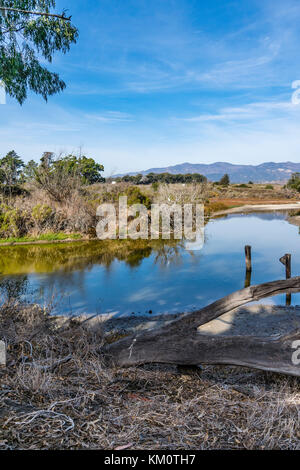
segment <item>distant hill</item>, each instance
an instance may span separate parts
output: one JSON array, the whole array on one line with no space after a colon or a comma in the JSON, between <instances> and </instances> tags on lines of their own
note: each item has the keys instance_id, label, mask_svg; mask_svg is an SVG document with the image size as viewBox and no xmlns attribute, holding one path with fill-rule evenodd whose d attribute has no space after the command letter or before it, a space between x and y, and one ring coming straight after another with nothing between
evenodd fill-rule
<instances>
[{"instance_id":1,"label":"distant hill","mask_svg":"<svg viewBox=\"0 0 300 470\"><path fill-rule=\"evenodd\" d=\"M287 181L293 172L300 172L300 163L285 162L279 163L270 162L257 165L237 165L224 162L218 162L210 164L200 164L184 163L172 166L159 168L152 168L145 171L126 173L129 175L156 173L186 174L189 173L199 173L205 175L210 181L218 181L226 172L229 176L231 182L238 183L246 183L250 181L260 183L267 183L278 182L283 183ZM117 175L121 177L125 175Z\"/></svg>"}]
</instances>

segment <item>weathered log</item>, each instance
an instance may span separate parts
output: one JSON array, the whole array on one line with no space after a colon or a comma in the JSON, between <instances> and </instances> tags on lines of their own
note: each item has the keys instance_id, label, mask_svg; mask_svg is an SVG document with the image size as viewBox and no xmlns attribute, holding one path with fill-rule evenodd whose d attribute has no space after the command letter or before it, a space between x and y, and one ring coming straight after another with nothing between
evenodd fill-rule
<instances>
[{"instance_id":1,"label":"weathered log","mask_svg":"<svg viewBox=\"0 0 300 470\"><path fill-rule=\"evenodd\" d=\"M132 347L118 352L114 358L119 365L124 366L136 365L148 363L163 363L183 365L218 364L236 365L249 367L292 375L300 376L300 330L296 330L294 333L283 336L273 337L229 336L211 336L195 333L190 336L178 337L170 341L169 337L164 343L160 341L143 344L137 341L132 343Z\"/></svg>"},{"instance_id":2,"label":"weathered log","mask_svg":"<svg viewBox=\"0 0 300 470\"><path fill-rule=\"evenodd\" d=\"M263 338L244 336L233 336L203 335L198 332L198 327L234 309L252 301L256 301L263 298L283 293L300 292L300 277L295 277L290 279L266 283L246 288L229 295L198 311L187 314L183 317L161 328L129 336L106 347L104 351L109 359L121 366L126 366L150 363L167 363L185 365L192 365L204 363L209 364L233 364L280 372L295 375L300 375L300 365L292 363L292 357L295 353L293 347L299 339L300 348L300 331L274 339L274 337Z\"/></svg>"}]
</instances>

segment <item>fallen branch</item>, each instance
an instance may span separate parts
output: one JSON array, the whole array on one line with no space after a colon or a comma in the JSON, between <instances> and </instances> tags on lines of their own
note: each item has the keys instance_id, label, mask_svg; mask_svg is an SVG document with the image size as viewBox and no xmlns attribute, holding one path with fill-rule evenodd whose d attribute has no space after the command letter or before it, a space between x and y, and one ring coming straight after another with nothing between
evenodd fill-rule
<instances>
[{"instance_id":1,"label":"fallen branch","mask_svg":"<svg viewBox=\"0 0 300 470\"><path fill-rule=\"evenodd\" d=\"M205 335L199 333L198 327L234 309L253 301L284 293L294 293L300 291L300 277L295 277L290 279L270 282L246 288L229 295L198 311L189 314L163 327L129 336L107 346L105 350L108 359L121 366L128 366L149 363L164 363L184 365L211 364L229 364L245 366L300 376L300 365L294 364L292 359L295 352L294 346L300 338L300 330L281 337L265 337L237 336Z\"/></svg>"}]
</instances>

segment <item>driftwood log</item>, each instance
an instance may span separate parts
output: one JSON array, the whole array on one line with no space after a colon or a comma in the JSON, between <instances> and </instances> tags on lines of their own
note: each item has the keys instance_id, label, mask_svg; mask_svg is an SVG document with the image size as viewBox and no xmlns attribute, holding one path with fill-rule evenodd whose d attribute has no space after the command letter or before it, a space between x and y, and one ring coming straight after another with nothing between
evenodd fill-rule
<instances>
[{"instance_id":1,"label":"driftwood log","mask_svg":"<svg viewBox=\"0 0 300 470\"><path fill-rule=\"evenodd\" d=\"M270 282L246 288L231 294L215 302L200 310L187 314L163 327L135 334L124 338L107 346L104 351L107 358L115 364L123 367L151 363L164 363L182 365L217 364L239 365L298 376L300 376L300 329L283 336L258 337L250 336L235 336L205 335L199 333L198 327L238 307L267 297L285 293L296 293L300 291L300 276L289 279Z\"/></svg>"}]
</instances>

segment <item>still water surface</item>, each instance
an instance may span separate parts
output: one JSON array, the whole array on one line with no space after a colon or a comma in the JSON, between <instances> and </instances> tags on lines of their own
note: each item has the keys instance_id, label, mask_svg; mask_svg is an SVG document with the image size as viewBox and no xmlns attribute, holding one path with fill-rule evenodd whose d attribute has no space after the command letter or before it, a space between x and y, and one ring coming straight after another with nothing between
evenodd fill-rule
<instances>
[{"instance_id":1,"label":"still water surface","mask_svg":"<svg viewBox=\"0 0 300 470\"><path fill-rule=\"evenodd\" d=\"M244 247L247 243L252 246L253 269L252 276L252 284L260 283L284 278L285 269L278 259L285 253L292 253L292 275L300 275L300 243L299 228L288 223L284 213L259 213L244 215L240 214L212 220L205 227L205 245L201 251L187 252L182 244L172 246L156 244L153 248L140 246L138 250L128 253L106 253L99 249L101 242L74 243L69 245L0 247L0 287L4 293L16 288L27 300L45 303L54 298L54 313L74 314L87 313L113 313L118 316L132 314L136 315L183 312L204 306L234 291L244 287L245 273ZM286 296L282 295L262 301L266 303L284 304ZM292 295L292 305L300 304L300 294Z\"/></svg>"}]
</instances>

